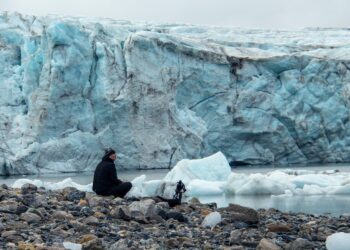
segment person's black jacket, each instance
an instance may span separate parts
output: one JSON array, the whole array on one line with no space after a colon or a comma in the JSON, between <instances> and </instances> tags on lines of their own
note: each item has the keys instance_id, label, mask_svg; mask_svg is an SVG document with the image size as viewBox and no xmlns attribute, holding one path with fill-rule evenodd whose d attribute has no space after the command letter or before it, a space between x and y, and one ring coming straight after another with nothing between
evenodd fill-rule
<instances>
[{"instance_id":1,"label":"person's black jacket","mask_svg":"<svg viewBox=\"0 0 350 250\"><path fill-rule=\"evenodd\" d=\"M123 182L117 178L116 168L114 163L112 159L111 159L107 157L102 159L102 160L98 165L95 170L93 182L93 191L100 195L104 195L108 194L112 187L118 185Z\"/></svg>"}]
</instances>

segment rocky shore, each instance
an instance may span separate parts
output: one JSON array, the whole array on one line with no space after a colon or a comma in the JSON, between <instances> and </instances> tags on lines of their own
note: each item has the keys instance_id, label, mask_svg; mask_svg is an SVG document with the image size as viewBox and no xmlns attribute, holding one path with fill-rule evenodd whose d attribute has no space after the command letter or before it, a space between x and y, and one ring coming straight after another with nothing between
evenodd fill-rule
<instances>
[{"instance_id":1,"label":"rocky shore","mask_svg":"<svg viewBox=\"0 0 350 250\"><path fill-rule=\"evenodd\" d=\"M264 210L256 210L232 204L225 208L217 208L215 203L209 204L202 204L195 198L174 208L170 208L167 203L161 202L155 198L125 199L110 197L101 197L91 193L83 192L73 188L67 188L55 191L42 189L30 184L25 184L20 190L1 185L0 190L0 249L19 249L23 250L42 249L58 250L69 249L111 249L203 249L291 249L326 249L325 241L328 236L336 232L350 232L350 216L342 216L338 217L309 215L301 213L284 213L274 209Z\"/></svg>"}]
</instances>

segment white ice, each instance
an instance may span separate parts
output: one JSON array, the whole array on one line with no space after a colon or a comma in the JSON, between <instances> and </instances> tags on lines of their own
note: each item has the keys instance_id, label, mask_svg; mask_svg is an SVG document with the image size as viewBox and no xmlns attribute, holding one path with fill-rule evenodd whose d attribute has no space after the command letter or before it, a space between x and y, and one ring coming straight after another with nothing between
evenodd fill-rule
<instances>
[{"instance_id":1,"label":"white ice","mask_svg":"<svg viewBox=\"0 0 350 250\"><path fill-rule=\"evenodd\" d=\"M203 180L208 181L227 181L227 176L231 173L231 169L227 160L225 156L221 152L217 152L217 153L205 158L192 160L186 159L179 161L173 169L165 176L164 181L172 182L176 182L180 180L186 185L195 179Z\"/></svg>"},{"instance_id":2,"label":"white ice","mask_svg":"<svg viewBox=\"0 0 350 250\"><path fill-rule=\"evenodd\" d=\"M65 249L70 250L80 250L82 249L82 245L80 244L78 244L70 242L63 242L63 245Z\"/></svg>"},{"instance_id":3,"label":"white ice","mask_svg":"<svg viewBox=\"0 0 350 250\"><path fill-rule=\"evenodd\" d=\"M341 232L339 233L335 233L327 237L326 242L326 246L328 250L348 250L350 246L350 235L349 233L345 233Z\"/></svg>"},{"instance_id":4,"label":"white ice","mask_svg":"<svg viewBox=\"0 0 350 250\"><path fill-rule=\"evenodd\" d=\"M245 174L232 172L224 155L220 152L202 159L189 160L189 159L179 161L173 169L161 180L147 180L147 175L142 175L132 180L133 187L127 196L133 196L142 197L160 195L171 197L174 193L176 183L181 179L186 186L187 192L184 194L191 197L196 196L221 195L225 193L229 195L257 195L286 196L331 195L346 195L350 194L350 173L332 170L326 171L293 170L289 169L277 170L262 174L262 173ZM60 182L54 183L37 180L21 179L17 180L12 186L16 188L20 187L25 183L31 183L37 186L49 189L58 189L70 186L75 187L80 190L91 191L92 184L86 185L81 185L72 181L72 179L68 178Z\"/></svg>"},{"instance_id":5,"label":"white ice","mask_svg":"<svg viewBox=\"0 0 350 250\"><path fill-rule=\"evenodd\" d=\"M220 223L222 218L221 219L221 214L218 212L212 212L206 216L203 221L202 224L203 227L211 227L211 228L213 227L219 223Z\"/></svg>"},{"instance_id":6,"label":"white ice","mask_svg":"<svg viewBox=\"0 0 350 250\"><path fill-rule=\"evenodd\" d=\"M21 179L16 180L12 186L14 188L21 188L23 184L29 183L34 185L38 187L43 187L47 189L53 190L62 189L66 187L74 187L78 189L83 191L90 192L92 191L92 184L82 185L75 182L70 178L67 178L59 182L51 182L43 181L39 180Z\"/></svg>"}]
</instances>

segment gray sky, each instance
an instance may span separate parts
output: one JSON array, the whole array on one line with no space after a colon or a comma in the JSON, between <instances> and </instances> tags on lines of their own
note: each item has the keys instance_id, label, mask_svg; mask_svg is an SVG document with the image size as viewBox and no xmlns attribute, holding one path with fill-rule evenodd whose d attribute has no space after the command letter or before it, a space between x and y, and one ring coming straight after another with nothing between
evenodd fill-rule
<instances>
[{"instance_id":1,"label":"gray sky","mask_svg":"<svg viewBox=\"0 0 350 250\"><path fill-rule=\"evenodd\" d=\"M350 27L350 0L170 0L80 0L0 0L0 11L17 11L22 13L38 15L55 14L74 16L79 16L110 17L115 19L119 19L135 21L152 21L166 23L189 23L193 24L227 26L257 28L291 28L314 27Z\"/></svg>"}]
</instances>

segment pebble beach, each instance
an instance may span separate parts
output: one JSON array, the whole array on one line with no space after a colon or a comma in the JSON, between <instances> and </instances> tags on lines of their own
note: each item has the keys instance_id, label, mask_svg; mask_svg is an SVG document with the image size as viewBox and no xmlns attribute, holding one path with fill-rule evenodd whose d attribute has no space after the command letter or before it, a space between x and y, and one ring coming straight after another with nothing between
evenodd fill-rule
<instances>
[{"instance_id":1,"label":"pebble beach","mask_svg":"<svg viewBox=\"0 0 350 250\"><path fill-rule=\"evenodd\" d=\"M79 249L219 249L326 249L325 242L328 236L336 232L350 233L350 216L344 215L337 217L299 213L288 213L279 211L275 209L261 209L257 210L233 204L219 209L215 203L202 204L196 198L172 208L166 203L154 198L129 198L125 199L99 196L93 193L80 191L72 187L56 190L47 190L28 183L19 188L11 188L5 185L0 186L0 249L12 249L33 250L46 249L50 250Z\"/></svg>"}]
</instances>

